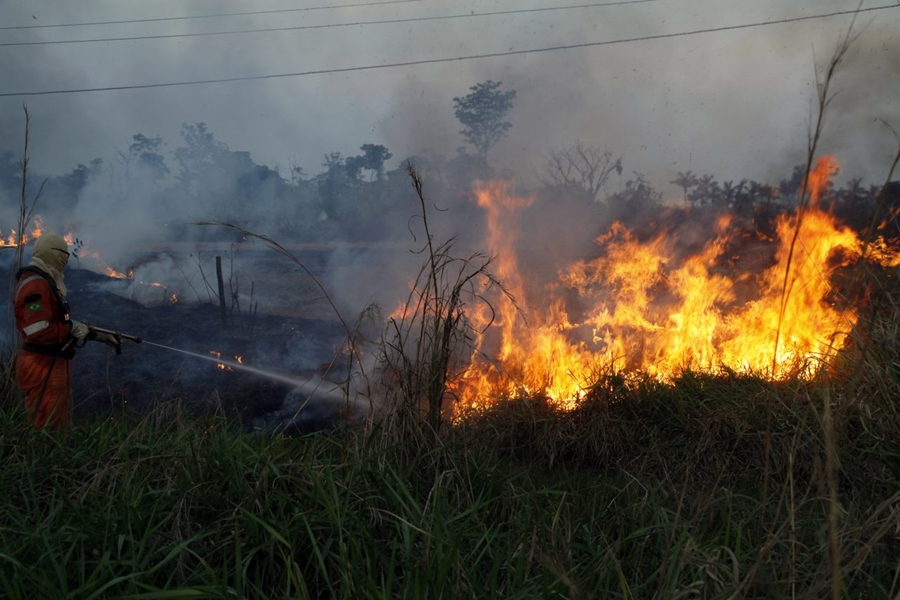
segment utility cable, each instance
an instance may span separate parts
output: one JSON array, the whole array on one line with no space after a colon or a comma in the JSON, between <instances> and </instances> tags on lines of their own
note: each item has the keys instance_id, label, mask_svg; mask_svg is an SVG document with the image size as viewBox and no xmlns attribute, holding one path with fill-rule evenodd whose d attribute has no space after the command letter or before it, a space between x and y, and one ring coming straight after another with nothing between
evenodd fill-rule
<instances>
[{"instance_id":1,"label":"utility cable","mask_svg":"<svg viewBox=\"0 0 900 600\"><path fill-rule=\"evenodd\" d=\"M792 23L850 15L896 8L900 8L900 4L880 6L750 23L709 28L680 32L659 34L594 42L590 42L533 49L419 60L402 62L286 73L161 83L41 91L33 92L14 92L0 93L0 97L17 97L128 90L186 86L297 77L313 75L354 72L445 63L472 60L551 52L674 38Z\"/></svg>"},{"instance_id":2,"label":"utility cable","mask_svg":"<svg viewBox=\"0 0 900 600\"><path fill-rule=\"evenodd\" d=\"M292 31L350 27L390 24L400 24L426 21L499 16L528 13L578 9L656 2L661 0L617 0L613 1L556 7L546 7L523 9L515 9L478 13L471 12L448 15L389 19L381 20L294 26L220 31L121 37L98 38L75 40L49 40L25 42L10 42L0 43L0 47L49 45L54 44L71 44L165 39L244 34L249 34Z\"/></svg>"},{"instance_id":3,"label":"utility cable","mask_svg":"<svg viewBox=\"0 0 900 600\"><path fill-rule=\"evenodd\" d=\"M230 13L209 14L172 17L151 18L73 23L29 25L25 26L1 26L0 30L22 30L48 28L57 28L110 25L161 22L242 16L264 15L294 12L328 10L344 8L349 8L375 6L416 2L420 2L424 0L385 0L376 2L311 7Z\"/></svg>"}]
</instances>

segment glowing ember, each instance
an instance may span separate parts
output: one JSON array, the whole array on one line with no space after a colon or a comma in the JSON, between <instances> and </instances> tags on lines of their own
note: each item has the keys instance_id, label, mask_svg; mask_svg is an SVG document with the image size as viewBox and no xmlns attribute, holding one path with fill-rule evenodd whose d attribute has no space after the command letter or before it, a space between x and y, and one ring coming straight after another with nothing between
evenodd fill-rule
<instances>
[{"instance_id":1,"label":"glowing ember","mask_svg":"<svg viewBox=\"0 0 900 600\"><path fill-rule=\"evenodd\" d=\"M808 181L809 205L800 217L786 213L777 218L774 263L759 273L737 273L722 266L730 262L726 250L736 234L727 217L715 224L714 237L697 253L683 258L675 252L676 237L665 232L641 243L636 235L618 222L597 240L600 256L561 268L558 282L533 294L520 273L515 252L516 212L530 201L513 196L505 183L494 183L476 188L477 203L487 211L489 253L497 258L492 270L519 302L485 289L492 306L466 315L479 332L493 319L492 326L475 340L470 365L450 389L465 407L480 406L500 396L541 392L564 406L571 406L602 368L646 373L664 380L684 369L751 371L777 376L789 371L809 374L842 347L858 316L850 307L837 305L829 278L837 269L859 259L864 247L858 236L818 206L818 199L838 166L831 156L819 162ZM865 251L868 258L895 265L899 256L879 240ZM477 358L481 356L491 357L491 364ZM540 294L540 306L530 306Z\"/></svg>"},{"instance_id":2,"label":"glowing ember","mask_svg":"<svg viewBox=\"0 0 900 600\"><path fill-rule=\"evenodd\" d=\"M232 367L229 366L221 362L217 362L216 367L221 370L232 371ZM213 356L214 356L217 361L221 361L221 352L216 351L212 350L208 353Z\"/></svg>"}]
</instances>

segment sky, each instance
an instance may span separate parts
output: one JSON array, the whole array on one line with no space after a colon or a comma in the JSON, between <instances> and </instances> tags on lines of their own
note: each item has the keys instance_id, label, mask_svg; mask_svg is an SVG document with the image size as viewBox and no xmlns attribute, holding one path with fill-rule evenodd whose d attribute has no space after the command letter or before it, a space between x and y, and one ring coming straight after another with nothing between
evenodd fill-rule
<instances>
[{"instance_id":1,"label":"sky","mask_svg":"<svg viewBox=\"0 0 900 600\"><path fill-rule=\"evenodd\" d=\"M179 145L181 123L205 122L218 140L283 173L296 164L312 175L321 172L323 155L334 151L353 156L364 143L385 144L393 154L389 169L406 157L434 151L450 158L464 142L453 114L453 99L489 78L517 92L509 134L490 153L493 167L526 182L537 177L549 152L578 142L604 148L623 158L624 179L639 171L658 184L665 196L679 193L670 182L678 171L776 183L805 159L810 119L815 117L816 71L827 63L852 21L849 15L677 36L673 34L855 10L859 0L649 0L618 3L564 0L307 0L303 2L219 0L98 1L0 0L0 149L21 153L24 103L32 115L31 167L44 175L60 174L98 157L111 162L136 133L164 138L169 152ZM881 184L899 143L885 122L900 133L900 1L864 0L861 8L890 7L858 14L853 32L858 35L838 72L821 148L836 155L846 176ZM38 95L43 92L291 74L301 75L209 84ZM275 28L291 30L77 43L50 43L62 41L193 34ZM53 27L110 20L139 22Z\"/></svg>"}]
</instances>

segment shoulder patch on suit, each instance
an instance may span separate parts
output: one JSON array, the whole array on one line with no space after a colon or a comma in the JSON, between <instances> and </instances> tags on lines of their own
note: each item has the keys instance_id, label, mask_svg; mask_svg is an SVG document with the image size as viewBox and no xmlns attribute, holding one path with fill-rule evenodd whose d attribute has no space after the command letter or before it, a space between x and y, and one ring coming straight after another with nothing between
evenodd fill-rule
<instances>
[{"instance_id":1,"label":"shoulder patch on suit","mask_svg":"<svg viewBox=\"0 0 900 600\"><path fill-rule=\"evenodd\" d=\"M33 302L27 305L27 310L31 312L35 312L41 310L43 305L39 302Z\"/></svg>"}]
</instances>

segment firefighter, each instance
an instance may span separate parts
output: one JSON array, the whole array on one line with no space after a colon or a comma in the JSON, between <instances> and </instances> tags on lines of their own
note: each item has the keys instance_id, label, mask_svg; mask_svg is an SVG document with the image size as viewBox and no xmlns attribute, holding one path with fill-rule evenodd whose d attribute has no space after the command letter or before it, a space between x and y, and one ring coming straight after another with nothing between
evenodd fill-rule
<instances>
[{"instance_id":1,"label":"firefighter","mask_svg":"<svg viewBox=\"0 0 900 600\"><path fill-rule=\"evenodd\" d=\"M25 406L31 421L36 428L48 427L54 430L63 430L67 427L71 398L70 359L74 356L76 344L82 345L88 338L115 346L118 342L113 335L93 331L88 324L70 319L63 273L69 258L68 246L63 237L54 232L46 232L35 241L30 263L17 273L17 285L13 297L16 327L21 336L22 346L16 361L17 382L25 395Z\"/></svg>"}]
</instances>

